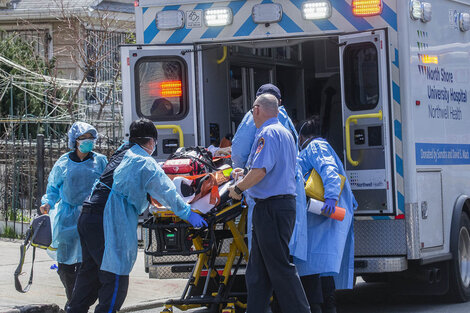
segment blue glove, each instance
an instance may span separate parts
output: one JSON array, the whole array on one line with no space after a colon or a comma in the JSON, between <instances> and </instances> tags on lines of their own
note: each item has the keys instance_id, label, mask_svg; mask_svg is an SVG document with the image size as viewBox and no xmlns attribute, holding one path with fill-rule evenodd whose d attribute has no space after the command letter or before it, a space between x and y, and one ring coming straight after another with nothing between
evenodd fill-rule
<instances>
[{"instance_id":1,"label":"blue glove","mask_svg":"<svg viewBox=\"0 0 470 313\"><path fill-rule=\"evenodd\" d=\"M206 221L198 214L192 211L188 219L187 220L192 226L196 228L200 228L208 225Z\"/></svg>"},{"instance_id":2,"label":"blue glove","mask_svg":"<svg viewBox=\"0 0 470 313\"><path fill-rule=\"evenodd\" d=\"M324 215L325 213L328 217L329 216L335 212L336 202L336 200L332 199L325 199L324 205L321 210Z\"/></svg>"}]
</instances>

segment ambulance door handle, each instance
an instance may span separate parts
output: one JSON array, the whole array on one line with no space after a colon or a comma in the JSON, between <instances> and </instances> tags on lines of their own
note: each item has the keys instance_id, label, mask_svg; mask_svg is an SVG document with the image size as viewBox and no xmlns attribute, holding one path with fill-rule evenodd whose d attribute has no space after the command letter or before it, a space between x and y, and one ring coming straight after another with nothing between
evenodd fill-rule
<instances>
[{"instance_id":1,"label":"ambulance door handle","mask_svg":"<svg viewBox=\"0 0 470 313\"><path fill-rule=\"evenodd\" d=\"M183 132L180 126L178 125L156 125L154 126L158 129L172 129L174 134L178 133L180 147L184 147L184 141Z\"/></svg>"},{"instance_id":2,"label":"ambulance door handle","mask_svg":"<svg viewBox=\"0 0 470 313\"><path fill-rule=\"evenodd\" d=\"M428 218L428 210L427 201L423 201L422 203L421 201L421 215L423 220Z\"/></svg>"},{"instance_id":3,"label":"ambulance door handle","mask_svg":"<svg viewBox=\"0 0 470 313\"><path fill-rule=\"evenodd\" d=\"M381 110L377 113L363 114L356 115L352 115L348 117L345 124L346 138L346 151L347 159L350 164L354 166L358 166L360 162L358 161L353 160L351 154L350 123L352 123L357 124L357 120L360 119L378 118L380 120L384 119L383 118L383 114Z\"/></svg>"}]
</instances>

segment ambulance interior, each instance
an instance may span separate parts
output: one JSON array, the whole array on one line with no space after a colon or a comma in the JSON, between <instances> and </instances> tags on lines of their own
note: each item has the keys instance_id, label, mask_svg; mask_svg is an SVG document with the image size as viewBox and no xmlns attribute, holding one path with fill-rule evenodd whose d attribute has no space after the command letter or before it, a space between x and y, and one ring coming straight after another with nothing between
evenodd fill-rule
<instances>
[{"instance_id":1,"label":"ambulance interior","mask_svg":"<svg viewBox=\"0 0 470 313\"><path fill-rule=\"evenodd\" d=\"M282 97L282 104L295 125L305 119L316 115L320 116L322 124L322 136L327 139L343 160L343 144L341 102L341 90L339 70L339 51L336 37L331 37L311 40L299 39L242 42L227 46L227 53L224 59L224 48L219 45L205 45L201 46L203 84L204 122L206 129L206 145L217 142L227 134L234 134L243 117L253 104L257 89L263 84L272 83L279 87Z\"/></svg>"},{"instance_id":2,"label":"ambulance interior","mask_svg":"<svg viewBox=\"0 0 470 313\"><path fill-rule=\"evenodd\" d=\"M282 103L295 125L305 119L316 115L320 116L322 133L322 137L326 138L343 160L343 145L341 97L341 87L339 70L339 53L337 37L326 37L314 39L282 39L277 40L240 42L227 45L227 54L224 58L224 48L219 45L202 45L200 49L202 64L203 99L206 134L206 145L216 142L227 134L234 134L245 113L251 109L258 88L265 83L273 83L279 87L282 97Z\"/></svg>"}]
</instances>

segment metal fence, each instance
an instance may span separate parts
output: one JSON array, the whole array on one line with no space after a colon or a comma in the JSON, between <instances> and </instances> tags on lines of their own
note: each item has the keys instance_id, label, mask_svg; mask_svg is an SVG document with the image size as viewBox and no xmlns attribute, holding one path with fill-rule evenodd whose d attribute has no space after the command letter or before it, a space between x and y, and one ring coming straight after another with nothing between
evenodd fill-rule
<instances>
[{"instance_id":1,"label":"metal fence","mask_svg":"<svg viewBox=\"0 0 470 313\"><path fill-rule=\"evenodd\" d=\"M10 136L0 139L0 234L5 237L22 237L27 231L32 215L36 213L40 205L41 198L46 189L48 175L57 159L63 154L69 151L66 136L51 136L45 139L43 135L37 135L36 139L17 138ZM112 135L116 133L114 125L110 124L106 127L100 127L100 137L96 142L94 151L104 154L109 158L119 146L122 141Z\"/></svg>"}]
</instances>

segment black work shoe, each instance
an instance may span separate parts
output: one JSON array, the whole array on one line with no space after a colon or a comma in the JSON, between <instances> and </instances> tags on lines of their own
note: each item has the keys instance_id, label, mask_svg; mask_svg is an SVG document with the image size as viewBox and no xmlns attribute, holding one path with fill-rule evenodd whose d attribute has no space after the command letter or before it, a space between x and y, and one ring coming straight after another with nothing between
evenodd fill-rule
<instances>
[{"instance_id":1,"label":"black work shoe","mask_svg":"<svg viewBox=\"0 0 470 313\"><path fill-rule=\"evenodd\" d=\"M336 306L336 298L334 294L330 295L326 298L324 303L323 304L323 313L337 313Z\"/></svg>"}]
</instances>

